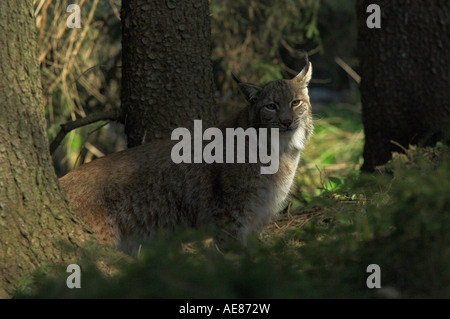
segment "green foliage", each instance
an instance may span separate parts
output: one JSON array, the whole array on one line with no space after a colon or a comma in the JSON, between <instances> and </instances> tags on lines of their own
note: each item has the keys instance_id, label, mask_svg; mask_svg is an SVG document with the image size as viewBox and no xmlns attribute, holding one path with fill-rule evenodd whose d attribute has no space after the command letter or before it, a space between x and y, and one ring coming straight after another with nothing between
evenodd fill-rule
<instances>
[{"instance_id":1,"label":"green foliage","mask_svg":"<svg viewBox=\"0 0 450 319\"><path fill-rule=\"evenodd\" d=\"M259 84L281 78L282 74L292 76L294 72L288 66L288 60L302 60L301 68L304 62L303 50L316 50L321 46L317 24L317 15L319 7L319 1L309 0L276 0L264 1L260 0L248 1L238 1L212 0L210 6L212 17L212 33L213 47L212 58L216 65L216 84L223 90L232 86L231 72L243 76L247 82Z\"/></svg>"},{"instance_id":2,"label":"green foliage","mask_svg":"<svg viewBox=\"0 0 450 319\"><path fill-rule=\"evenodd\" d=\"M361 107L359 103L353 104L331 104L319 112L314 112L314 133L301 157L300 166L296 178L297 183L299 186L295 193L297 197L293 203L308 201L321 194L323 189L331 191L335 188L345 186L336 179L344 180L348 180L348 175L359 170L363 160L362 155L364 140L363 128L361 120Z\"/></svg>"},{"instance_id":3,"label":"green foliage","mask_svg":"<svg viewBox=\"0 0 450 319\"><path fill-rule=\"evenodd\" d=\"M60 129L60 124L83 117L88 114L117 108L120 104L120 62L121 56L120 21L119 17L120 1L84 1L80 1L82 28L67 28L66 21L68 14L66 10L69 2L65 0L35 1L35 11L38 34L38 50L46 117L48 124L47 130L50 142L54 140ZM98 141L105 138L112 130L101 129L92 134L93 126L73 130L65 139L53 157L57 174L61 175L74 168L75 163L87 146L90 152L85 152L87 162L97 151L88 141ZM108 145L102 145L103 152L117 150L117 141L112 140Z\"/></svg>"}]
</instances>

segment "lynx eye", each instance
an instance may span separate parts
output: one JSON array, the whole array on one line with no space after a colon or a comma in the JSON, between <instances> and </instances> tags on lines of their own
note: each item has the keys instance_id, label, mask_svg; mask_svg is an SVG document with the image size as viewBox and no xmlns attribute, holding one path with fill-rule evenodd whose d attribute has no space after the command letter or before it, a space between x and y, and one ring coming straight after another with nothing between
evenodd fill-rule
<instances>
[{"instance_id":1,"label":"lynx eye","mask_svg":"<svg viewBox=\"0 0 450 319\"><path fill-rule=\"evenodd\" d=\"M273 103L271 104L265 105L265 108L271 111L273 111L277 109L277 105Z\"/></svg>"},{"instance_id":2,"label":"lynx eye","mask_svg":"<svg viewBox=\"0 0 450 319\"><path fill-rule=\"evenodd\" d=\"M302 101L300 100L295 100L293 101L292 101L291 105L293 106L291 107L296 107L301 105L302 103Z\"/></svg>"}]
</instances>

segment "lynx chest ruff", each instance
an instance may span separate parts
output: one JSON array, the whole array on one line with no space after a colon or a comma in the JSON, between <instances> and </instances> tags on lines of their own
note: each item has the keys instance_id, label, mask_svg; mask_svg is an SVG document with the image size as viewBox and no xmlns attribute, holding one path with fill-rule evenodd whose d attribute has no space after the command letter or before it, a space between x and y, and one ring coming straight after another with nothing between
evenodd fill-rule
<instances>
[{"instance_id":1,"label":"lynx chest ruff","mask_svg":"<svg viewBox=\"0 0 450 319\"><path fill-rule=\"evenodd\" d=\"M256 196L253 200L249 202L249 206L248 211L254 213L249 215L250 220L243 231L244 236L259 234L266 225L284 208L289 198L289 193L294 181L295 176L300 158L300 152L303 148L304 143L303 139L298 139L299 137L305 135L300 132L295 132L292 137L282 136L280 140L280 162L278 171L272 175L266 175L261 178L261 184Z\"/></svg>"}]
</instances>

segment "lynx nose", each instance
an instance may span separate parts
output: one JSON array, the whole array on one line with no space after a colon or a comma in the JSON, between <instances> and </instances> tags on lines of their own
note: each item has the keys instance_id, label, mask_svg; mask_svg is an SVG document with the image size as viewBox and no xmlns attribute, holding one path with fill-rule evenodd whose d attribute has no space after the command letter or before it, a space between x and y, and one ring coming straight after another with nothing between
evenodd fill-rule
<instances>
[{"instance_id":1,"label":"lynx nose","mask_svg":"<svg viewBox=\"0 0 450 319\"><path fill-rule=\"evenodd\" d=\"M291 126L292 122L292 120L286 119L287 120L282 120L281 123L287 128L289 128Z\"/></svg>"}]
</instances>

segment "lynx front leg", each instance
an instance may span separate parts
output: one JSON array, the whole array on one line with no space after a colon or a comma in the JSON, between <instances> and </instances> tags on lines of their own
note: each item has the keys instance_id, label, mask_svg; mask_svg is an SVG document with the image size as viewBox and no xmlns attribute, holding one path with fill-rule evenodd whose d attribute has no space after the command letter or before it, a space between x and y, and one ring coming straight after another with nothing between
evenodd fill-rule
<instances>
[{"instance_id":1,"label":"lynx front leg","mask_svg":"<svg viewBox=\"0 0 450 319\"><path fill-rule=\"evenodd\" d=\"M247 246L247 241L249 236L258 235L258 234L249 231L250 228L248 224L248 214L241 212L237 212L229 215L225 222L223 218L220 228L219 226L216 230L214 238L214 242L220 251L225 251L238 246Z\"/></svg>"}]
</instances>

